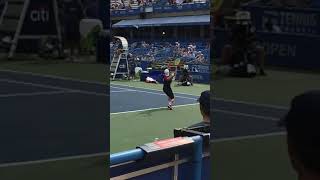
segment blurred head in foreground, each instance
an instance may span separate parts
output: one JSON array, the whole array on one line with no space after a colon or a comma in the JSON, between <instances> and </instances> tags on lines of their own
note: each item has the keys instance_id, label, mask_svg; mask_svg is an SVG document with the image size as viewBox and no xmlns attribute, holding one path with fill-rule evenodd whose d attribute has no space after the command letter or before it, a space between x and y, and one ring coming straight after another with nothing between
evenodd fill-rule
<instances>
[{"instance_id":1,"label":"blurred head in foreground","mask_svg":"<svg viewBox=\"0 0 320 180\"><path fill-rule=\"evenodd\" d=\"M290 109L286 116L280 121L280 125L285 127L287 132L287 139L288 151L291 162L293 167L297 173L299 180L311 180L320 179L320 122L319 124L320 116L320 90L316 90L310 91L297 96L292 100Z\"/></svg>"},{"instance_id":2,"label":"blurred head in foreground","mask_svg":"<svg viewBox=\"0 0 320 180\"><path fill-rule=\"evenodd\" d=\"M200 105L200 110L201 114L203 117L203 121L206 122L210 123L210 91L208 90L202 92L200 97L199 97L198 101Z\"/></svg>"}]
</instances>

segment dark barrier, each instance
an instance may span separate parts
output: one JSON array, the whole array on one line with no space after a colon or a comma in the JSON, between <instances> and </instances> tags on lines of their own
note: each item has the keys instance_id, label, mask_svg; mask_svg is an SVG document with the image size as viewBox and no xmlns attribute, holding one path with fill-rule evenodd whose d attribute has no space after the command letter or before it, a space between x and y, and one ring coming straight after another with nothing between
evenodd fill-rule
<instances>
[{"instance_id":1,"label":"dark barrier","mask_svg":"<svg viewBox=\"0 0 320 180\"><path fill-rule=\"evenodd\" d=\"M320 35L320 9L309 9L287 8L280 8L263 6L259 6L254 4L251 4L243 7L247 11L251 12L251 16L254 24L258 31L264 31L265 29L264 27L269 18L275 25L279 26L282 32L292 33Z\"/></svg>"},{"instance_id":2,"label":"dark barrier","mask_svg":"<svg viewBox=\"0 0 320 180\"><path fill-rule=\"evenodd\" d=\"M110 49L109 45L110 39L110 31L108 30L103 30L99 35L97 40L96 51L96 62L101 63L111 64L110 63L109 57L110 53Z\"/></svg>"},{"instance_id":3,"label":"dark barrier","mask_svg":"<svg viewBox=\"0 0 320 180\"><path fill-rule=\"evenodd\" d=\"M108 1L100 0L98 2L99 6L98 7L99 14L99 18L102 22L103 24L103 29L110 29L110 3Z\"/></svg>"},{"instance_id":4,"label":"dark barrier","mask_svg":"<svg viewBox=\"0 0 320 180\"><path fill-rule=\"evenodd\" d=\"M215 39L214 37L212 52L213 50L213 58L220 58L221 56L223 46L228 42L227 36L226 35L226 31L224 29L216 28L214 30L214 35Z\"/></svg>"},{"instance_id":5,"label":"dark barrier","mask_svg":"<svg viewBox=\"0 0 320 180\"><path fill-rule=\"evenodd\" d=\"M3 17L2 16L2 15L4 11L6 6L6 2L2 1L0 1L0 24L2 24Z\"/></svg>"},{"instance_id":6,"label":"dark barrier","mask_svg":"<svg viewBox=\"0 0 320 180\"><path fill-rule=\"evenodd\" d=\"M257 35L261 45L265 48L266 54L267 56L266 63L270 65L291 67L298 68L304 68L313 69L320 68L320 62L318 58L317 50L318 45L320 42L320 36L304 35L285 33L274 33L258 32ZM224 30L220 30L216 29L215 32L216 39L214 45L215 52L214 57L217 58L221 57L221 52L223 47L227 41L226 37L226 33Z\"/></svg>"}]
</instances>

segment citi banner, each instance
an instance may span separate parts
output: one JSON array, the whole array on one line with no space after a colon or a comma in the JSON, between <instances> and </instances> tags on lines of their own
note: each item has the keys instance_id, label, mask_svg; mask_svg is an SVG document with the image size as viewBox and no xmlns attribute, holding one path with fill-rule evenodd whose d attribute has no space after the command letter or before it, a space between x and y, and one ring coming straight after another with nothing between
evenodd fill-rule
<instances>
[{"instance_id":1,"label":"citi banner","mask_svg":"<svg viewBox=\"0 0 320 180\"><path fill-rule=\"evenodd\" d=\"M57 33L56 21L55 20L54 5L52 0L31 0L30 3L29 7L26 14L24 23L21 34L26 35L56 35Z\"/></svg>"},{"instance_id":2,"label":"citi banner","mask_svg":"<svg viewBox=\"0 0 320 180\"><path fill-rule=\"evenodd\" d=\"M123 58L121 59L120 59L117 71L119 73L127 73L128 72L127 61L127 60Z\"/></svg>"}]
</instances>

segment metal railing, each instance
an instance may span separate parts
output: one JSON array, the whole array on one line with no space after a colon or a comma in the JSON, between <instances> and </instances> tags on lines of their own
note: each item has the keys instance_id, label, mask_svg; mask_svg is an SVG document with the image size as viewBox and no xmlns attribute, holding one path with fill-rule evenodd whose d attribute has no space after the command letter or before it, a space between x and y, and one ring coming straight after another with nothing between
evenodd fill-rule
<instances>
[{"instance_id":1,"label":"metal railing","mask_svg":"<svg viewBox=\"0 0 320 180\"><path fill-rule=\"evenodd\" d=\"M201 136L193 136L195 137L191 137L193 141L192 148L193 148L191 160L193 173L192 174L193 178L191 179L196 180L202 180L202 169L203 147L203 137ZM143 159L147 154L146 152L139 148L136 149L112 154L110 156L110 167L119 166L122 164L124 164L140 160L144 160ZM180 162L176 164L171 162L166 165L163 164L153 168L155 169L150 171L150 170L142 172L141 171L137 172L129 173L130 174L134 174L135 177L144 175L151 172L156 172L154 171L157 170L162 170L162 169L181 164L187 162L186 160L177 160ZM118 178L110 178L113 179L121 179L121 177L116 177Z\"/></svg>"}]
</instances>

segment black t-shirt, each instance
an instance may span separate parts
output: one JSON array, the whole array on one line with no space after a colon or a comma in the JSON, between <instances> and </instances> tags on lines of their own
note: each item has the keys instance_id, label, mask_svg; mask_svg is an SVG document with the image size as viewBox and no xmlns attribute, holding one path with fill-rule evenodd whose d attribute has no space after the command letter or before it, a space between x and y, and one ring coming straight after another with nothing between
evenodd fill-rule
<instances>
[{"instance_id":1,"label":"black t-shirt","mask_svg":"<svg viewBox=\"0 0 320 180\"><path fill-rule=\"evenodd\" d=\"M171 88L172 78L170 76L166 76L164 75L163 81L164 79L163 86L164 84L163 88L165 89L167 89Z\"/></svg>"},{"instance_id":2,"label":"black t-shirt","mask_svg":"<svg viewBox=\"0 0 320 180\"><path fill-rule=\"evenodd\" d=\"M189 73L187 69L183 69L182 73L183 77L188 77L189 75Z\"/></svg>"}]
</instances>

